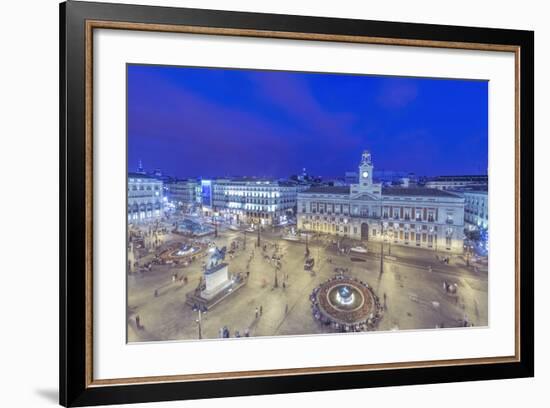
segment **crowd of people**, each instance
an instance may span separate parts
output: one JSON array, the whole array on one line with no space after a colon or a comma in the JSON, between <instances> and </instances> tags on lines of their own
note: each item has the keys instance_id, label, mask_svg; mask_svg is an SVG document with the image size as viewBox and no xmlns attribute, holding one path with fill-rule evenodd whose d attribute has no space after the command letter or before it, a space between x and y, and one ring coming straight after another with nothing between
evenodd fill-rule
<instances>
[{"instance_id":1,"label":"crowd of people","mask_svg":"<svg viewBox=\"0 0 550 408\"><path fill-rule=\"evenodd\" d=\"M231 337L231 333L230 329L226 326L223 327L219 329L219 337L222 338L229 338ZM246 337L250 337L250 329L248 328L244 328L242 335L239 330L235 330L234 334L233 334L235 338Z\"/></svg>"}]
</instances>

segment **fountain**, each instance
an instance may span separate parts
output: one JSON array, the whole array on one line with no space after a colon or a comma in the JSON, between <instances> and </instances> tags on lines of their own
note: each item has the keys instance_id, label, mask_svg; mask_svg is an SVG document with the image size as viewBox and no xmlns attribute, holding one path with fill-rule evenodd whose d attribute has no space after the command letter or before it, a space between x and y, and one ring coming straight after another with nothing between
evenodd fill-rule
<instances>
[{"instance_id":1,"label":"fountain","mask_svg":"<svg viewBox=\"0 0 550 408\"><path fill-rule=\"evenodd\" d=\"M353 304L355 296L349 287L345 285L341 287L336 291L336 300L340 305L347 306L351 304Z\"/></svg>"},{"instance_id":2,"label":"fountain","mask_svg":"<svg viewBox=\"0 0 550 408\"><path fill-rule=\"evenodd\" d=\"M165 248L157 255L162 263L183 263L191 261L196 258L207 249L206 244L199 242L177 242L171 244Z\"/></svg>"},{"instance_id":3,"label":"fountain","mask_svg":"<svg viewBox=\"0 0 550 408\"><path fill-rule=\"evenodd\" d=\"M329 325L337 331L355 331L372 330L375 326L382 316L382 309L377 297L369 285L359 280L341 275L337 275L315 288L310 297L312 308L314 318L324 324Z\"/></svg>"},{"instance_id":4,"label":"fountain","mask_svg":"<svg viewBox=\"0 0 550 408\"><path fill-rule=\"evenodd\" d=\"M178 223L174 232L185 235L199 237L214 233L215 229L211 226L188 218L186 218Z\"/></svg>"}]
</instances>

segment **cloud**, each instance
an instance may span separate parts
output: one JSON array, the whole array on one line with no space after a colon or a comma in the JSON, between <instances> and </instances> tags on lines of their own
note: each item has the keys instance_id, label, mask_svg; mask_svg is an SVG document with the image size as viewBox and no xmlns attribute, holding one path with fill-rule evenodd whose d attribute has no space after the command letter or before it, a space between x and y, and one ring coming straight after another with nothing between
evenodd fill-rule
<instances>
[{"instance_id":1,"label":"cloud","mask_svg":"<svg viewBox=\"0 0 550 408\"><path fill-rule=\"evenodd\" d=\"M267 75L260 73L251 73L250 78L255 84L263 99L288 117L303 134L308 136L307 142L311 143L311 137L325 139L322 141L329 144L333 149L342 151L358 147L360 140L352 130L353 125L359 120L353 113L332 111L327 108L327 104L322 104L315 95L315 89L312 89L304 76L297 76L293 73L278 72Z\"/></svg>"},{"instance_id":2,"label":"cloud","mask_svg":"<svg viewBox=\"0 0 550 408\"><path fill-rule=\"evenodd\" d=\"M156 79L149 81L140 78L130 90L129 121L129 148L149 150L150 156L165 157L167 162L178 163L181 170L198 175L204 173L204 169L211 169L219 175L239 175L256 174L258 168L262 168L265 176L277 174L281 166L286 167L285 162L292 161L290 141L293 135L293 129L287 129L252 112L236 107L232 107L201 94L191 91L180 85L176 86L165 79ZM299 163L287 163L291 166L298 168Z\"/></svg>"},{"instance_id":3,"label":"cloud","mask_svg":"<svg viewBox=\"0 0 550 408\"><path fill-rule=\"evenodd\" d=\"M406 107L416 100L418 93L418 87L414 82L404 78L386 78L382 83L379 90L377 100L382 107L389 109L400 109Z\"/></svg>"}]
</instances>

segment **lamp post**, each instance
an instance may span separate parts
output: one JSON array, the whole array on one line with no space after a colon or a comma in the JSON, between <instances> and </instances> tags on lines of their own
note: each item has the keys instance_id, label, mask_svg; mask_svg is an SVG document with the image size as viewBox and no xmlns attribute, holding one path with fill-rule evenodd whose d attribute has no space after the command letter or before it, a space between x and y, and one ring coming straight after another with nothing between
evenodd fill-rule
<instances>
[{"instance_id":1,"label":"lamp post","mask_svg":"<svg viewBox=\"0 0 550 408\"><path fill-rule=\"evenodd\" d=\"M391 256L391 241L392 235L390 235L388 231L388 227L387 223L383 223L382 226L383 235L384 239L383 238L382 248L385 241L386 242L387 241L389 246L388 249L388 255Z\"/></svg>"},{"instance_id":2,"label":"lamp post","mask_svg":"<svg viewBox=\"0 0 550 408\"><path fill-rule=\"evenodd\" d=\"M212 213L212 219L215 229L215 236L217 239L218 235L218 231L217 224L215 217L216 213Z\"/></svg>"},{"instance_id":3,"label":"lamp post","mask_svg":"<svg viewBox=\"0 0 550 408\"><path fill-rule=\"evenodd\" d=\"M261 224L258 220L257 227L257 247L259 247L261 246L260 235Z\"/></svg>"},{"instance_id":4,"label":"lamp post","mask_svg":"<svg viewBox=\"0 0 550 408\"><path fill-rule=\"evenodd\" d=\"M278 264L275 264L274 271L274 288L278 288Z\"/></svg>"},{"instance_id":5,"label":"lamp post","mask_svg":"<svg viewBox=\"0 0 550 408\"><path fill-rule=\"evenodd\" d=\"M199 340L202 339L202 313L206 314L207 310L206 306L201 304L200 305L196 304L194 304L192 308L192 310L198 312L198 317L196 321L198 325L198 336Z\"/></svg>"},{"instance_id":6,"label":"lamp post","mask_svg":"<svg viewBox=\"0 0 550 408\"><path fill-rule=\"evenodd\" d=\"M380 275L382 275L384 271L384 241L382 241L381 249L380 266Z\"/></svg>"}]
</instances>

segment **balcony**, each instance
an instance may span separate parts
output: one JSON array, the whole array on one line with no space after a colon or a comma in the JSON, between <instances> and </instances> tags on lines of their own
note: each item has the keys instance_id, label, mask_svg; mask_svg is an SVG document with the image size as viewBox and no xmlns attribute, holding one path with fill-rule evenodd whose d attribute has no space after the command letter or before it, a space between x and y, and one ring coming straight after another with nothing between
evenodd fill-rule
<instances>
[{"instance_id":1,"label":"balcony","mask_svg":"<svg viewBox=\"0 0 550 408\"><path fill-rule=\"evenodd\" d=\"M354 218L359 218L374 219L378 220L382 218L380 215L374 214L361 213L357 214L352 214L351 217ZM387 218L386 216L385 218Z\"/></svg>"}]
</instances>

